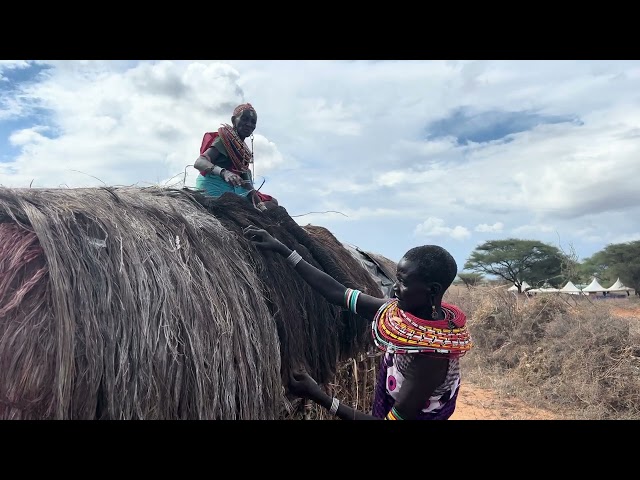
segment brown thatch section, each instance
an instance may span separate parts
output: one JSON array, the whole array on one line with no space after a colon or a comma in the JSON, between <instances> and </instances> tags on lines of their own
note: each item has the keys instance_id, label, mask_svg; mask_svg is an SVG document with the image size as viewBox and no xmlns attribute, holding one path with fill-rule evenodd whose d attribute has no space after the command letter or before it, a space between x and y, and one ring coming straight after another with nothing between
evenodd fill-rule
<instances>
[{"instance_id":1,"label":"brown thatch section","mask_svg":"<svg viewBox=\"0 0 640 480\"><path fill-rule=\"evenodd\" d=\"M227 195L215 200L190 191L149 188L43 189L0 189L0 418L204 418L208 419L281 418L286 403L282 384L292 366L303 364L320 383L333 378L338 360L348 359L368 344L367 328L357 328L353 315L329 304L305 284L277 254L259 252L240 233L250 223L267 230L312 263L348 285L363 287L357 271L344 270L334 251L324 248L292 220L283 208L261 213L237 196Z\"/></svg>"},{"instance_id":2,"label":"brown thatch section","mask_svg":"<svg viewBox=\"0 0 640 480\"><path fill-rule=\"evenodd\" d=\"M397 263L379 254L363 251L354 247L349 246L351 252L325 227L317 226L309 224L303 227L308 233L325 247L333 252L345 270L352 272L357 283L356 287L368 293L371 291L380 291L380 287L374 279L372 283L372 276L379 276L379 281L385 276L385 284L396 281L396 269ZM353 256L359 257L366 262L370 262L370 271L357 259Z\"/></svg>"},{"instance_id":3,"label":"brown thatch section","mask_svg":"<svg viewBox=\"0 0 640 480\"><path fill-rule=\"evenodd\" d=\"M305 231L326 249L331 251L339 264L341 271L350 273L353 284L348 286L352 288L358 288L364 292L378 297L380 292L378 286L371 276L347 250L343 245L330 231L323 227L309 224L303 227Z\"/></svg>"}]
</instances>

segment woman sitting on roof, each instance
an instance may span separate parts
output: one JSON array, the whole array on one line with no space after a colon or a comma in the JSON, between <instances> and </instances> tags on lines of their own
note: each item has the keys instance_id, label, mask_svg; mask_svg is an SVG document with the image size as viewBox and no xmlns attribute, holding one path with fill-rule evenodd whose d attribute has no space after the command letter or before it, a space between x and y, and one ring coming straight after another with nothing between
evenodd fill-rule
<instances>
[{"instance_id":1,"label":"woman sitting on roof","mask_svg":"<svg viewBox=\"0 0 640 480\"><path fill-rule=\"evenodd\" d=\"M253 161L253 153L244 142L245 138L252 135L257 123L257 113L249 102L236 107L231 118L232 125L224 124L215 132L205 134L201 150L201 154L193 165L200 173L196 181L196 187L215 197L219 197L226 192L233 192L249 199L258 209L262 210L279 205L277 200L271 196L261 193L254 189L253 180L249 166Z\"/></svg>"}]
</instances>

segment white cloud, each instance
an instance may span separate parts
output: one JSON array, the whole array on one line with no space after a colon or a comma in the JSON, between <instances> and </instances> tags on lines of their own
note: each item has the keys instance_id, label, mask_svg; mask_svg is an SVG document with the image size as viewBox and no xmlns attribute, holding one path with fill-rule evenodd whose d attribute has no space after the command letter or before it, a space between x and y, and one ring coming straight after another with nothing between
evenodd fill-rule
<instances>
[{"instance_id":1,"label":"white cloud","mask_svg":"<svg viewBox=\"0 0 640 480\"><path fill-rule=\"evenodd\" d=\"M439 218L431 217L415 227L414 234L418 236L433 237L437 237L448 236L457 240L469 238L470 237L470 233L468 229L462 226L449 227L445 226L444 222L445 221Z\"/></svg>"},{"instance_id":2,"label":"white cloud","mask_svg":"<svg viewBox=\"0 0 640 480\"><path fill-rule=\"evenodd\" d=\"M501 222L497 222L491 225L485 224L480 224L475 227L475 231L480 232L502 232L505 225Z\"/></svg>"},{"instance_id":3,"label":"white cloud","mask_svg":"<svg viewBox=\"0 0 640 480\"><path fill-rule=\"evenodd\" d=\"M254 142L256 179L293 214L335 211L343 213L321 213L297 218L331 226L363 248L369 245L396 259L415 243L415 235L446 241L460 264L475 246L469 229L497 239L512 235L573 244L584 257L612 242L637 236L640 229L640 193L635 176L640 169L640 61L309 61L68 61L36 62L35 68L46 68L39 76L23 79L34 62L0 60L0 185L19 187L36 186L146 185L152 183L193 185L197 174L193 168L203 134L229 122L232 110L238 103L250 101L259 113ZM450 130L434 135L433 122L450 121L461 108L476 113L524 112L542 117L554 115L577 120L550 124L543 121L499 139L462 142ZM486 127L480 119L472 128Z\"/></svg>"},{"instance_id":4,"label":"white cloud","mask_svg":"<svg viewBox=\"0 0 640 480\"><path fill-rule=\"evenodd\" d=\"M555 227L549 225L541 224L534 224L532 225L523 225L513 228L511 231L512 234L521 235L536 235L534 234L553 232Z\"/></svg>"},{"instance_id":5,"label":"white cloud","mask_svg":"<svg viewBox=\"0 0 640 480\"><path fill-rule=\"evenodd\" d=\"M307 100L303 100L302 105L303 108L301 121L305 123L305 127L311 131L324 132L334 135L358 136L362 130L362 126L353 118L355 112L345 106L340 102L329 104L326 99L322 98Z\"/></svg>"},{"instance_id":6,"label":"white cloud","mask_svg":"<svg viewBox=\"0 0 640 480\"><path fill-rule=\"evenodd\" d=\"M609 243L617 244L618 243L623 243L632 242L640 240L640 232L634 232L632 233L620 235L615 235Z\"/></svg>"},{"instance_id":7,"label":"white cloud","mask_svg":"<svg viewBox=\"0 0 640 480\"><path fill-rule=\"evenodd\" d=\"M374 180L377 185L384 187L390 187L397 186L403 183L411 182L411 174L409 173L398 171L388 171L377 175Z\"/></svg>"}]
</instances>

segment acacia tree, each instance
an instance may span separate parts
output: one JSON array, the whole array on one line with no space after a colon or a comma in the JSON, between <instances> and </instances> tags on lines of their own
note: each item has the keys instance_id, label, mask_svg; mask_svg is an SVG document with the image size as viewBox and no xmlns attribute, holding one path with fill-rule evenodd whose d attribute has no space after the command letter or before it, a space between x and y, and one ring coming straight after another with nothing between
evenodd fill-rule
<instances>
[{"instance_id":1,"label":"acacia tree","mask_svg":"<svg viewBox=\"0 0 640 480\"><path fill-rule=\"evenodd\" d=\"M565 284L568 280L577 283L584 283L587 279L584 272L583 264L580 263L578 254L576 252L572 244L569 244L569 251L567 252L559 246L562 253L561 270L561 277Z\"/></svg>"},{"instance_id":2,"label":"acacia tree","mask_svg":"<svg viewBox=\"0 0 640 480\"><path fill-rule=\"evenodd\" d=\"M467 288L478 285L482 281L484 277L481 273L473 272L470 273L460 272L458 276Z\"/></svg>"},{"instance_id":3,"label":"acacia tree","mask_svg":"<svg viewBox=\"0 0 640 480\"><path fill-rule=\"evenodd\" d=\"M619 277L623 284L628 287L634 288L636 292L640 291L640 240L636 241L617 244L611 244L584 261L583 268L591 273L605 283L612 283Z\"/></svg>"},{"instance_id":4,"label":"acacia tree","mask_svg":"<svg viewBox=\"0 0 640 480\"><path fill-rule=\"evenodd\" d=\"M588 258L584 259L580 266L580 272L579 279L581 283L588 284L592 278L596 277L600 283L607 283L611 273L607 272L608 266L605 262L606 260L602 252L598 252Z\"/></svg>"},{"instance_id":5,"label":"acacia tree","mask_svg":"<svg viewBox=\"0 0 640 480\"><path fill-rule=\"evenodd\" d=\"M557 287L562 279L562 268L567 258L557 247L538 241L513 239L487 241L475 249L465 264L464 268L475 272L498 276L516 285L518 292L522 292L522 284L525 280L532 285L546 282Z\"/></svg>"}]
</instances>

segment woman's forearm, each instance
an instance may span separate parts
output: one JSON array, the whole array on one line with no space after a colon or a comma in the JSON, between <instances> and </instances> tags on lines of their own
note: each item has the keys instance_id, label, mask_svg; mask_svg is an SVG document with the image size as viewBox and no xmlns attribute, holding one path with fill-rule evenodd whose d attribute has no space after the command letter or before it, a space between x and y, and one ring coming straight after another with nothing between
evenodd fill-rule
<instances>
[{"instance_id":1,"label":"woman's forearm","mask_svg":"<svg viewBox=\"0 0 640 480\"><path fill-rule=\"evenodd\" d=\"M203 172L208 169L213 168L214 164L208 160L203 156L201 156L195 161L194 166L198 171Z\"/></svg>"},{"instance_id":2,"label":"woman's forearm","mask_svg":"<svg viewBox=\"0 0 640 480\"><path fill-rule=\"evenodd\" d=\"M303 259L297 262L294 268L299 275L315 290L319 293L329 302L335 305L344 306L344 298L346 287L329 275L308 263ZM292 250L282 244L282 247L277 251L283 256L290 257Z\"/></svg>"},{"instance_id":3,"label":"woman's forearm","mask_svg":"<svg viewBox=\"0 0 640 480\"><path fill-rule=\"evenodd\" d=\"M343 420L380 420L382 419L363 413L344 404L340 403L339 404L335 415ZM330 410L333 403L333 397L332 397L320 390L314 394L310 399L328 410Z\"/></svg>"}]
</instances>

